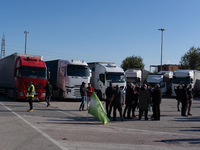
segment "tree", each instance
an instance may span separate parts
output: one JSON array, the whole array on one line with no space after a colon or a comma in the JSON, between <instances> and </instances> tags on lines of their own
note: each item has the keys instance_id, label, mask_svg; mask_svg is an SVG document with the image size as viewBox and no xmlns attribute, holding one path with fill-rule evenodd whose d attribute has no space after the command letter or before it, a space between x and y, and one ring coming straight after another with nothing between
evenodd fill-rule
<instances>
[{"instance_id":1,"label":"tree","mask_svg":"<svg viewBox=\"0 0 200 150\"><path fill-rule=\"evenodd\" d=\"M144 69L144 65L145 66L143 62L143 60L140 56L136 56L132 55L134 56L127 57L123 60L121 66L124 70L125 71L129 68L139 68Z\"/></svg>"},{"instance_id":2,"label":"tree","mask_svg":"<svg viewBox=\"0 0 200 150\"><path fill-rule=\"evenodd\" d=\"M200 70L200 48L195 48L194 46L190 48L189 51L182 56L181 59L180 63L181 65L180 69L190 69L194 70L192 69Z\"/></svg>"}]
</instances>

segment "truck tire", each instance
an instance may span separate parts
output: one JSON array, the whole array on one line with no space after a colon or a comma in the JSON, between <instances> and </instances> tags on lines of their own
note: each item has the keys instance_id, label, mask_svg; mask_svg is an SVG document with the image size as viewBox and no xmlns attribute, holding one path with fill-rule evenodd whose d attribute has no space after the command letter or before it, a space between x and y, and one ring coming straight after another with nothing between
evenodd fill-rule
<instances>
[{"instance_id":1,"label":"truck tire","mask_svg":"<svg viewBox=\"0 0 200 150\"><path fill-rule=\"evenodd\" d=\"M63 91L61 89L59 92L59 100L63 100Z\"/></svg>"},{"instance_id":2,"label":"truck tire","mask_svg":"<svg viewBox=\"0 0 200 150\"><path fill-rule=\"evenodd\" d=\"M13 97L14 101L15 101L19 100L17 98L17 91L15 89L13 92Z\"/></svg>"},{"instance_id":3,"label":"truck tire","mask_svg":"<svg viewBox=\"0 0 200 150\"><path fill-rule=\"evenodd\" d=\"M97 93L97 95L100 101L102 100L102 94L100 90L98 90Z\"/></svg>"}]
</instances>

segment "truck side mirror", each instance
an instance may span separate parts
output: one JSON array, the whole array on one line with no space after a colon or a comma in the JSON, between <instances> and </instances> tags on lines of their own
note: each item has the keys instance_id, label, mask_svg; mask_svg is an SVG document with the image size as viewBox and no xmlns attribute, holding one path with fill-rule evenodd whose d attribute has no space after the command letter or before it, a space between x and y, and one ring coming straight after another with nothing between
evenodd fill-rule
<instances>
[{"instance_id":1,"label":"truck side mirror","mask_svg":"<svg viewBox=\"0 0 200 150\"><path fill-rule=\"evenodd\" d=\"M47 78L49 81L50 77L50 72L51 71L47 70Z\"/></svg>"},{"instance_id":2,"label":"truck side mirror","mask_svg":"<svg viewBox=\"0 0 200 150\"><path fill-rule=\"evenodd\" d=\"M15 77L17 77L18 79L19 75L19 69L17 67L15 70Z\"/></svg>"}]
</instances>

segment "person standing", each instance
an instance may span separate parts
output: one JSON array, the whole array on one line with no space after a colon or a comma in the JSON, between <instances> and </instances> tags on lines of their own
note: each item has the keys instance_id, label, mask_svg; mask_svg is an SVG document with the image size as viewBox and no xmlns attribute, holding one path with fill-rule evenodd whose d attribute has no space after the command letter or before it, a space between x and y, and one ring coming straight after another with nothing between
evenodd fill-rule
<instances>
[{"instance_id":1,"label":"person standing","mask_svg":"<svg viewBox=\"0 0 200 150\"><path fill-rule=\"evenodd\" d=\"M180 89L181 83L179 83L179 84L175 90L177 103L177 111L180 111L179 107L180 103L180 98L181 100L180 93Z\"/></svg>"},{"instance_id":2,"label":"person standing","mask_svg":"<svg viewBox=\"0 0 200 150\"><path fill-rule=\"evenodd\" d=\"M46 81L46 86L43 88L46 89L46 95L45 99L47 103L47 107L51 106L50 105L50 102L53 91L52 85L51 85L49 81Z\"/></svg>"},{"instance_id":3,"label":"person standing","mask_svg":"<svg viewBox=\"0 0 200 150\"><path fill-rule=\"evenodd\" d=\"M82 82L80 89L81 96L82 100L82 102L79 108L79 111L85 111L85 109L84 108L87 97L87 90L85 86L86 83L84 82Z\"/></svg>"},{"instance_id":4,"label":"person standing","mask_svg":"<svg viewBox=\"0 0 200 150\"><path fill-rule=\"evenodd\" d=\"M192 85L191 83L187 91L188 93L188 104L187 102L188 108L187 106L188 111L187 115L188 115L192 116L191 111L191 107L193 99L194 94L194 90Z\"/></svg>"},{"instance_id":5,"label":"person standing","mask_svg":"<svg viewBox=\"0 0 200 150\"><path fill-rule=\"evenodd\" d=\"M155 117L151 120L160 120L160 107L162 95L162 90L161 92L160 85L159 84L155 84L154 89L152 95L153 110L153 115L154 113L153 117Z\"/></svg>"},{"instance_id":6,"label":"person standing","mask_svg":"<svg viewBox=\"0 0 200 150\"><path fill-rule=\"evenodd\" d=\"M140 121L143 115L143 112L145 112L145 120L148 120L148 106L150 103L150 98L149 91L147 89L147 85L143 85L140 89L139 94L139 105L138 103L139 111L139 119Z\"/></svg>"},{"instance_id":7,"label":"person standing","mask_svg":"<svg viewBox=\"0 0 200 150\"><path fill-rule=\"evenodd\" d=\"M112 109L112 104L110 104L111 99L114 92L113 84L114 83L110 82L110 86L108 88L107 86L106 93L106 107L107 117L109 118L112 116L110 116Z\"/></svg>"},{"instance_id":8,"label":"person standing","mask_svg":"<svg viewBox=\"0 0 200 150\"><path fill-rule=\"evenodd\" d=\"M134 84L133 83L129 83L128 87L127 85L126 94L126 98L125 103L126 105L123 113L123 117L126 118L126 111L127 113L127 119L132 119L134 118L130 117L131 110L134 96L134 92L133 87L134 89ZM128 108L128 113L127 111Z\"/></svg>"},{"instance_id":9,"label":"person standing","mask_svg":"<svg viewBox=\"0 0 200 150\"><path fill-rule=\"evenodd\" d=\"M28 85L27 94L27 95L29 102L30 110L29 108L28 112L32 112L33 110L32 98L34 97L35 88L33 84L32 85L32 81L29 81Z\"/></svg>"},{"instance_id":10,"label":"person standing","mask_svg":"<svg viewBox=\"0 0 200 150\"><path fill-rule=\"evenodd\" d=\"M139 89L139 85L137 83L136 86L135 85L133 89L134 93L133 97L132 110L132 117L135 118L136 118L135 114L135 110L138 105Z\"/></svg>"},{"instance_id":11,"label":"person standing","mask_svg":"<svg viewBox=\"0 0 200 150\"><path fill-rule=\"evenodd\" d=\"M88 83L87 92L87 111L89 108L89 104L91 100L92 92L94 92L95 91L93 87L92 88L91 83Z\"/></svg>"},{"instance_id":12,"label":"person standing","mask_svg":"<svg viewBox=\"0 0 200 150\"><path fill-rule=\"evenodd\" d=\"M123 93L122 89L121 91L119 85L116 85L116 88L110 102L111 105L112 101L114 106L113 117L113 121L116 121L116 109L118 109L120 116L122 122L123 122L122 109L122 105L124 105L124 100Z\"/></svg>"},{"instance_id":13,"label":"person standing","mask_svg":"<svg viewBox=\"0 0 200 150\"><path fill-rule=\"evenodd\" d=\"M187 109L188 93L187 95L187 84L185 84L181 90L180 95L181 93L181 101L182 105L181 110L181 116L186 116L187 117L186 113Z\"/></svg>"}]
</instances>

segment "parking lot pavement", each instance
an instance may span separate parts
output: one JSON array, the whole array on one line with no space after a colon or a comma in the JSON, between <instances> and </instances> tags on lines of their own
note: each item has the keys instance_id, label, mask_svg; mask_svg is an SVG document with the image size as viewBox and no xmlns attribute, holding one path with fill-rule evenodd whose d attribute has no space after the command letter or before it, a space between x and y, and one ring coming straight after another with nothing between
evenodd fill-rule
<instances>
[{"instance_id":1,"label":"parking lot pavement","mask_svg":"<svg viewBox=\"0 0 200 150\"><path fill-rule=\"evenodd\" d=\"M24 133L21 136L18 132L10 134L11 137L20 135L21 139L31 138L29 136L30 129L26 131L28 125L37 133L38 140L42 137L46 141L37 143L42 147L45 144L48 148L52 146L55 149L68 149L72 150L76 149L87 150L98 149L123 150L128 149L157 150L163 149L165 150L176 149L180 150L185 149L199 149L200 143L200 98L194 99L192 107L192 116L188 117L182 117L176 107L176 100L172 98L163 98L161 106L161 121L155 121L147 120L149 121L134 119L130 120L126 119L121 123L118 112L117 122L111 121L104 126L98 119L87 113L87 111L79 111L80 101L67 100L61 101L51 100L51 107L46 107L46 102L34 102L34 111L30 113L26 112L29 106L27 102L17 102L9 100L4 97L0 96L1 106L0 104L1 129L0 134L5 134L5 137L9 138L9 134L3 133L4 129L8 124L1 123L6 121L9 123L18 120L18 124L15 124L15 128L19 125L26 124L26 127L20 128L17 130L23 130ZM7 107L17 114L11 115L10 111ZM12 143L18 144L18 141L14 138ZM149 112L149 118L152 114L152 111ZM138 110L137 108L136 113L138 119ZM106 102L102 101L104 107ZM23 121L26 120L29 124ZM2 144L0 140L0 146Z\"/></svg>"}]
</instances>

